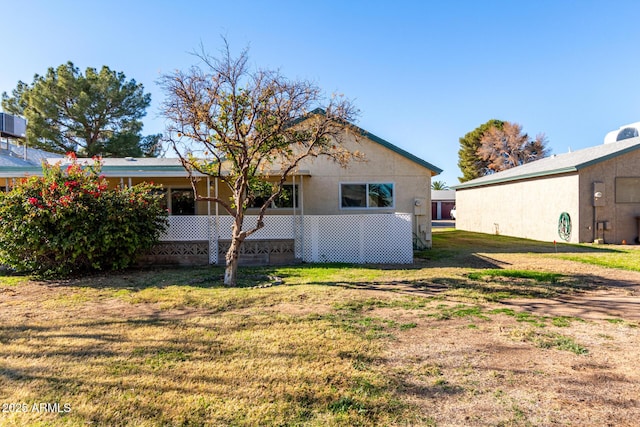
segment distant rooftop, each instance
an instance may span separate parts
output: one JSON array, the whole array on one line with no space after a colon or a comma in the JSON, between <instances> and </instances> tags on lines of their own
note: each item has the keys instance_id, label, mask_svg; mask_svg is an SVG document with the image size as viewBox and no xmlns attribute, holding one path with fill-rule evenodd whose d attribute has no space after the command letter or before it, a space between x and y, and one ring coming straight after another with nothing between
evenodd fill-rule
<instances>
[{"instance_id":1,"label":"distant rooftop","mask_svg":"<svg viewBox=\"0 0 640 427\"><path fill-rule=\"evenodd\" d=\"M463 189L539 177L575 172L586 167L614 158L620 155L640 149L640 137L634 137L571 152L554 155L503 171L488 175L454 186L455 189Z\"/></svg>"},{"instance_id":2,"label":"distant rooftop","mask_svg":"<svg viewBox=\"0 0 640 427\"><path fill-rule=\"evenodd\" d=\"M24 146L20 146L3 140L0 144L0 166L17 167L25 167L40 166L43 161L50 158L55 158L58 160L65 156L30 147L26 148L26 160L25 157L25 150Z\"/></svg>"}]
</instances>

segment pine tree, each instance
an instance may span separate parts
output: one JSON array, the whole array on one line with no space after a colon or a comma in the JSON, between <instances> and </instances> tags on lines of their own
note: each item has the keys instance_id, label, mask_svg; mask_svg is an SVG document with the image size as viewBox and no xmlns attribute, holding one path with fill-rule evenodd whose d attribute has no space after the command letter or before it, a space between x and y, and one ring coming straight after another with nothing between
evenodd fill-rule
<instances>
[{"instance_id":1,"label":"pine tree","mask_svg":"<svg viewBox=\"0 0 640 427\"><path fill-rule=\"evenodd\" d=\"M459 139L460 144L458 165L463 175L458 181L465 182L483 176L487 168L488 163L480 158L478 154L478 150L481 144L481 140L486 131L492 128L502 129L504 122L500 120L492 119L474 129L473 131L469 132Z\"/></svg>"}]
</instances>

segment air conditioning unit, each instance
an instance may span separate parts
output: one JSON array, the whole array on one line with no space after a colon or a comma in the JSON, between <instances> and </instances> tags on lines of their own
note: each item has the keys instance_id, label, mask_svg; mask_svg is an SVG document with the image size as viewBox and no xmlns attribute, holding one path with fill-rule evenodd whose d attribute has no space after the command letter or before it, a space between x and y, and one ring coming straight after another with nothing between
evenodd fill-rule
<instances>
[{"instance_id":1,"label":"air conditioning unit","mask_svg":"<svg viewBox=\"0 0 640 427\"><path fill-rule=\"evenodd\" d=\"M24 138L26 135L26 121L24 118L5 113L0 113L0 136L18 138Z\"/></svg>"},{"instance_id":2,"label":"air conditioning unit","mask_svg":"<svg viewBox=\"0 0 640 427\"><path fill-rule=\"evenodd\" d=\"M637 122L622 126L618 129L607 133L604 139L604 143L606 144L610 143L640 136L640 122Z\"/></svg>"}]
</instances>

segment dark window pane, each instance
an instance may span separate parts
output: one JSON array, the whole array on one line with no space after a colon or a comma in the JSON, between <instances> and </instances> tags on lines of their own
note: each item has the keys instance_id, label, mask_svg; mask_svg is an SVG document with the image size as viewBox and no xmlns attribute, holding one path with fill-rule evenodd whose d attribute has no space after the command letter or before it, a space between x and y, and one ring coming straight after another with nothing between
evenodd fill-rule
<instances>
[{"instance_id":1,"label":"dark window pane","mask_svg":"<svg viewBox=\"0 0 640 427\"><path fill-rule=\"evenodd\" d=\"M186 190L175 189L171 191L171 215L195 215L195 200L194 195L192 190Z\"/></svg>"},{"instance_id":2,"label":"dark window pane","mask_svg":"<svg viewBox=\"0 0 640 427\"><path fill-rule=\"evenodd\" d=\"M298 206L298 189L296 184L295 200L294 200L293 189L294 186L291 184L285 184L281 193L279 197L275 199L270 208L274 207L277 208L294 208L294 201L296 207ZM261 208L271 194L264 192L257 192L252 203L247 206L250 208Z\"/></svg>"},{"instance_id":3,"label":"dark window pane","mask_svg":"<svg viewBox=\"0 0 640 427\"><path fill-rule=\"evenodd\" d=\"M294 185L283 185L283 189L280 196L276 200L274 205L278 208L294 208L294 204L297 209L298 203L298 188L296 188L295 195L295 201L294 198Z\"/></svg>"},{"instance_id":4,"label":"dark window pane","mask_svg":"<svg viewBox=\"0 0 640 427\"><path fill-rule=\"evenodd\" d=\"M342 184L341 189L341 205L343 208L352 207L360 207L367 208L367 203L366 184Z\"/></svg>"},{"instance_id":5,"label":"dark window pane","mask_svg":"<svg viewBox=\"0 0 640 427\"><path fill-rule=\"evenodd\" d=\"M387 207L393 207L393 184L369 184L369 207L376 207L380 208Z\"/></svg>"}]
</instances>

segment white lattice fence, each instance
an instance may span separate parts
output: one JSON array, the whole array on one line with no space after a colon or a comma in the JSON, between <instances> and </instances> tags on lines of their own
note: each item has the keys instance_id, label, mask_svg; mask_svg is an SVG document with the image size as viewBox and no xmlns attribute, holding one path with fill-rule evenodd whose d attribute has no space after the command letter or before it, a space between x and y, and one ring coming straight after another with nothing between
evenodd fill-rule
<instances>
[{"instance_id":1,"label":"white lattice fence","mask_svg":"<svg viewBox=\"0 0 640 427\"><path fill-rule=\"evenodd\" d=\"M169 226L165 232L160 238L160 241L202 241L209 240L209 231L210 229L207 224L208 218L207 216L180 216L177 215L168 217L169 222Z\"/></svg>"},{"instance_id":2,"label":"white lattice fence","mask_svg":"<svg viewBox=\"0 0 640 427\"><path fill-rule=\"evenodd\" d=\"M160 237L160 241L190 241L209 240L209 233L215 236L215 217L210 217L211 221L210 227L207 223L208 216L169 216L169 226L165 233ZM295 239L294 224L294 216L268 216L264 218L265 227L248 237L248 239L264 240L277 239ZM220 216L218 219L218 238L222 240L231 240L231 229L233 222L233 218L229 216ZM246 216L244 222L244 229L248 229L254 227L258 216Z\"/></svg>"},{"instance_id":3,"label":"white lattice fence","mask_svg":"<svg viewBox=\"0 0 640 427\"><path fill-rule=\"evenodd\" d=\"M250 240L271 240L294 239L296 257L308 262L390 263L413 263L412 238L412 223L410 214L368 214L366 215L340 215L268 216L264 219L265 227L249 237ZM216 218L204 216L169 216L169 229L160 237L160 241L209 241L209 261L216 264L218 257L218 240L231 240L231 227L234 219L226 215L218 217L216 227ZM245 221L245 229L255 226L256 216L246 216Z\"/></svg>"},{"instance_id":4,"label":"white lattice fence","mask_svg":"<svg viewBox=\"0 0 640 427\"><path fill-rule=\"evenodd\" d=\"M372 214L370 215L344 215L304 216L304 249L303 260L307 262L339 262L362 263L413 263L411 214Z\"/></svg>"},{"instance_id":5,"label":"white lattice fence","mask_svg":"<svg viewBox=\"0 0 640 427\"><path fill-rule=\"evenodd\" d=\"M247 238L250 239L263 240L280 239L294 239L294 217L290 215L273 215L264 217L264 227ZM231 240L231 230L233 222L233 218L229 216L219 216L219 239L224 240ZM255 227L257 219L256 215L248 215L244 217L243 230L248 230Z\"/></svg>"}]
</instances>

